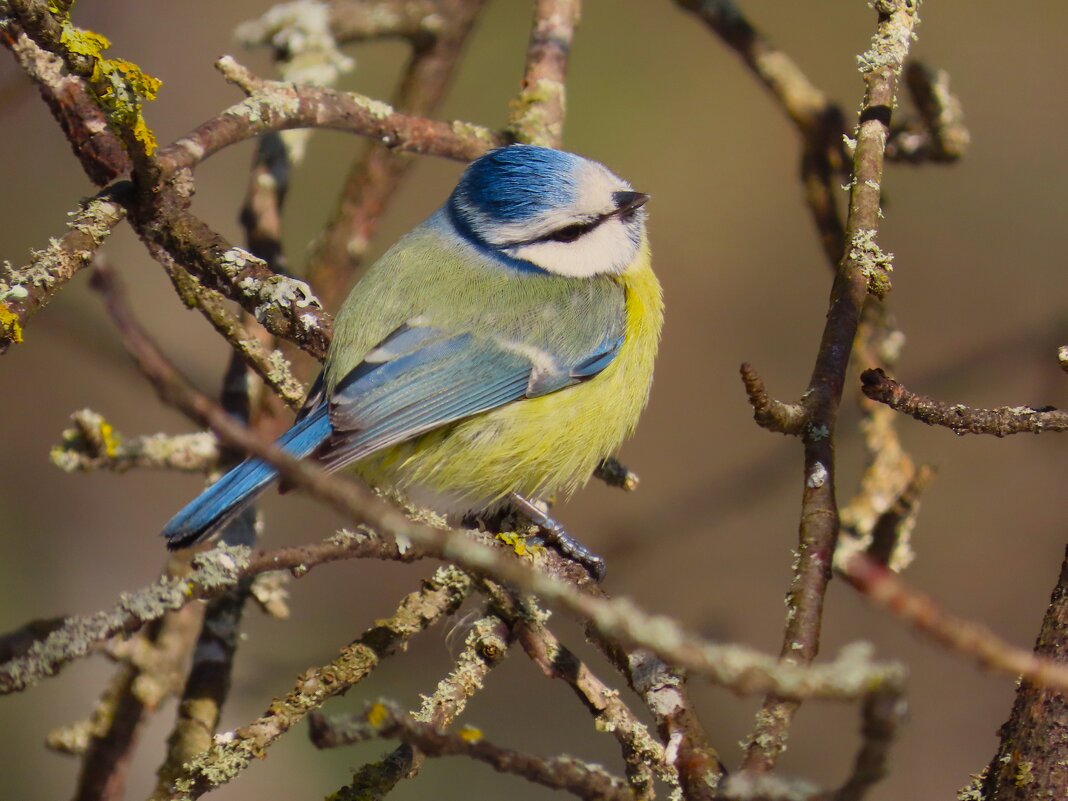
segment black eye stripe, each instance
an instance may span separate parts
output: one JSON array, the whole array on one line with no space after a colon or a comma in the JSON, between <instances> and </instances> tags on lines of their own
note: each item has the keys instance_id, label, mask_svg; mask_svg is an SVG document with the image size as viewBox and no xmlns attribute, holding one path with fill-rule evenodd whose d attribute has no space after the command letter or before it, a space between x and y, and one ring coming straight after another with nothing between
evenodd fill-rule
<instances>
[{"instance_id":1,"label":"black eye stripe","mask_svg":"<svg viewBox=\"0 0 1068 801\"><path fill-rule=\"evenodd\" d=\"M593 230L602 222L604 218L600 218L591 222L571 224L556 230L542 238L546 241L564 242L567 243L575 241L580 237Z\"/></svg>"}]
</instances>

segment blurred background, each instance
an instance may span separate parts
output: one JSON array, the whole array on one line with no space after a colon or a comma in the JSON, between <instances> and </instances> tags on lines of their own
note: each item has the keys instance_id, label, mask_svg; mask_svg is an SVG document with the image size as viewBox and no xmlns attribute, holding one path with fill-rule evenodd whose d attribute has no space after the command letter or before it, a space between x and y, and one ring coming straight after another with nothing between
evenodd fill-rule
<instances>
[{"instance_id":1,"label":"blurred background","mask_svg":"<svg viewBox=\"0 0 1068 801\"><path fill-rule=\"evenodd\" d=\"M604 162L653 197L649 207L655 266L666 289L667 321L651 406L621 458L643 478L640 491L628 496L594 482L558 513L571 532L609 558L608 588L709 636L778 651L797 525L801 460L800 444L756 427L737 376L739 362L753 361L776 396L794 399L806 384L824 320L830 278L797 182L799 140L778 107L718 39L667 0L587 0L569 72L566 147ZM908 339L898 374L912 388L956 403L1068 405L1068 382L1056 365L1055 346L1068 342L1068 229L1063 224L1068 188L1062 177L1068 6L1049 0L1017 6L946 0L925 4L915 55L950 71L974 141L959 165L888 168L882 246L896 254L892 306ZM160 403L126 358L83 274L26 328L26 341L0 361L0 632L41 616L92 612L155 578L165 555L158 529L201 485L200 478L161 473L63 474L47 458L73 410L91 406L126 434L188 431L188 423ZM938 466L938 479L926 497L914 540L919 557L907 577L955 611L982 621L1019 646L1032 646L1066 545L1065 441L1059 437L961 438L902 418L898 428L915 458ZM870 798L949 798L994 754L997 728L1008 716L1015 685L924 641L835 581L825 619L824 654L858 638L874 641L878 655L910 664L910 718L892 752L892 772ZM293 619L283 623L249 611L223 727L250 721L306 667L322 663L411 590L434 566L343 562L291 585ZM266 11L266 2L83 2L74 20L113 39L113 54L130 59L165 83L146 113L161 142L169 142L239 98L211 66L220 54L237 51L230 34L237 23ZM63 229L66 212L92 190L37 93L5 54L0 61L0 257L19 265ZM547 755L563 751L621 770L616 741L597 733L565 684L547 680L519 653L495 671L464 717L502 744ZM74 663L57 678L0 702L0 781L8 798L59 798L71 793L78 763L43 750L46 732L87 715L112 668L99 658ZM748 16L851 115L863 93L854 57L867 47L875 17L864 2L744 0ZM200 388L217 392L228 350L196 312L187 311L127 227L120 227L105 247L149 329ZM499 127L521 77L531 4L496 0L481 20L441 115ZM382 744L318 753L298 730L214 798L318 798L340 787ZM322 132L312 139L307 162L293 177L284 221L289 263L299 269L363 140ZM808 703L799 715L780 769L830 786L842 781L851 765L860 720L853 706ZM446 670L462 637L445 640L454 623L427 633L327 711L357 710L380 694L412 707ZM399 786L395 799L549 798L549 792L461 759L428 762L418 780ZM234 242L242 240L237 218L253 146L247 142L212 158L198 170L195 211ZM452 188L462 165L424 157L384 219L375 254L432 211ZM695 680L693 692L713 741L733 766L758 704ZM266 544L300 543L326 536L337 521L304 498L268 494ZM362 45L344 87L387 98L405 56L404 45ZM129 798L147 795L174 715L172 701L145 731L130 781ZM847 397L839 434L841 489L848 498L863 463L855 404ZM615 672L585 648L578 626L558 618L559 633L611 684ZM267 53L234 53L256 71L271 74Z\"/></svg>"}]
</instances>

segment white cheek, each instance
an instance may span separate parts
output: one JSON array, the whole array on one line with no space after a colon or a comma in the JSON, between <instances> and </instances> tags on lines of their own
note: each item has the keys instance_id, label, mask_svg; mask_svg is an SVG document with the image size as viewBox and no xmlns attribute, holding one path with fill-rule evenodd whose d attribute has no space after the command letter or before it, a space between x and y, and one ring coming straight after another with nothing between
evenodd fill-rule
<instances>
[{"instance_id":1,"label":"white cheek","mask_svg":"<svg viewBox=\"0 0 1068 801\"><path fill-rule=\"evenodd\" d=\"M600 225L592 231L569 243L548 241L534 243L507 250L507 254L515 258L528 261L551 273L572 277L588 277L605 273L621 273L631 264L637 252L638 245L628 234L623 224L617 219L611 219Z\"/></svg>"}]
</instances>

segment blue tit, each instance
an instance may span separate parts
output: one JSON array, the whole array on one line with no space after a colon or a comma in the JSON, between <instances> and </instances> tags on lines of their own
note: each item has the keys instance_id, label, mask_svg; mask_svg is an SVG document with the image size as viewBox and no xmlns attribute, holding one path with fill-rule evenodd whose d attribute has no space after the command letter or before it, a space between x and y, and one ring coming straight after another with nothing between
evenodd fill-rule
<instances>
[{"instance_id":1,"label":"blue tit","mask_svg":"<svg viewBox=\"0 0 1068 801\"><path fill-rule=\"evenodd\" d=\"M350 469L372 485L397 491L411 502L450 515L490 510L510 502L552 536L565 533L541 510L538 500L569 495L587 481L597 465L632 433L648 398L663 317L662 290L651 268L643 205L649 199L597 162L569 153L524 144L494 150L470 164L445 204L388 250L356 285L339 312L325 364L292 428L277 443L293 456L311 458L328 470ZM177 514L162 532L171 548L187 547L211 535L277 477L274 468L251 458L230 471ZM563 542L565 552L597 559L579 547Z\"/></svg>"}]
</instances>

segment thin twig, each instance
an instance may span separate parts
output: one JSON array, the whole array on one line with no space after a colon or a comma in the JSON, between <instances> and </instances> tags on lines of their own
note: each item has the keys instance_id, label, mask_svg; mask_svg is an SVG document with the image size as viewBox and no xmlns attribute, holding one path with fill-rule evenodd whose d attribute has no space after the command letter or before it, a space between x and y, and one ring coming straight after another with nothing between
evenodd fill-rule
<instances>
[{"instance_id":1,"label":"thin twig","mask_svg":"<svg viewBox=\"0 0 1068 801\"><path fill-rule=\"evenodd\" d=\"M78 209L68 215L67 232L60 237L51 239L48 247L31 253L31 262L24 267L16 269L5 263L0 263L0 320L0 354L5 353L9 346L23 342L23 329L28 318L42 308L82 269L88 266L94 254L111 232L127 216L124 204L130 194L128 185L120 185L108 189L82 203Z\"/></svg>"},{"instance_id":2,"label":"thin twig","mask_svg":"<svg viewBox=\"0 0 1068 801\"><path fill-rule=\"evenodd\" d=\"M845 131L845 120L841 110L804 73L798 64L787 54L778 48L747 19L733 0L676 0L677 5L695 14L733 50L768 90L794 124L802 138L802 155L801 170L806 199L825 252L832 267L836 267L843 256L843 226L838 209L836 194L838 179L845 165L842 137Z\"/></svg>"},{"instance_id":3,"label":"thin twig","mask_svg":"<svg viewBox=\"0 0 1068 801\"><path fill-rule=\"evenodd\" d=\"M88 409L83 409L73 413L71 417L74 427L63 431L61 444L51 448L50 457L53 464L66 472L98 470L103 469L121 473L134 468L164 469L198 473L206 473L218 466L219 456L218 439L209 432L175 435L159 434L129 438L123 437L99 414Z\"/></svg>"},{"instance_id":4,"label":"thin twig","mask_svg":"<svg viewBox=\"0 0 1068 801\"><path fill-rule=\"evenodd\" d=\"M633 471L614 457L607 457L599 463L594 472L594 477L602 481L609 486L621 489L626 492L632 492L638 489L640 482L640 477Z\"/></svg>"},{"instance_id":5,"label":"thin twig","mask_svg":"<svg viewBox=\"0 0 1068 801\"><path fill-rule=\"evenodd\" d=\"M569 649L564 646L544 622L548 615L538 608L532 599L519 599L495 585L486 583L492 598L515 628L517 638L530 659L549 677L559 679L567 683L594 718L597 730L610 732L620 744L630 786L639 799L653 798L654 792L653 778L657 778L678 789L679 778L674 766L666 760L664 748L651 737L648 731L620 697L619 692L605 684Z\"/></svg>"},{"instance_id":6,"label":"thin twig","mask_svg":"<svg viewBox=\"0 0 1068 801\"><path fill-rule=\"evenodd\" d=\"M861 801L868 790L887 774L889 749L895 738L906 711L906 705L901 697L891 694L873 694L864 701L862 715L862 744L855 759L853 770L847 780L831 797L830 801Z\"/></svg>"},{"instance_id":7,"label":"thin twig","mask_svg":"<svg viewBox=\"0 0 1068 801\"><path fill-rule=\"evenodd\" d=\"M461 755L486 763L499 772L518 775L530 781L553 789L564 790L588 801L634 801L634 796L623 780L608 773L602 768L570 757L543 758L497 746L485 740L481 731L471 727L456 734L449 733L427 724L414 721L393 705L382 700L370 705L367 714L367 736L398 738L431 757Z\"/></svg>"},{"instance_id":8,"label":"thin twig","mask_svg":"<svg viewBox=\"0 0 1068 801\"><path fill-rule=\"evenodd\" d=\"M949 76L946 71L929 67L912 59L905 67L905 83L919 116L919 122L902 126L893 131L887 143L887 159L915 164L927 162L952 163L964 156L970 143L970 133L964 124L961 102L949 89Z\"/></svg>"},{"instance_id":9,"label":"thin twig","mask_svg":"<svg viewBox=\"0 0 1068 801\"><path fill-rule=\"evenodd\" d=\"M372 141L362 156L350 168L333 219L328 223L308 261L306 272L309 282L314 285L328 308L339 307L344 293L359 271L383 213L413 162L412 157L397 152L387 143ZM434 12L442 22L434 33L411 39L412 51L392 100L392 105L405 113L426 116L433 114L442 102L460 61L464 46L484 5L486 0L438 0Z\"/></svg>"},{"instance_id":10,"label":"thin twig","mask_svg":"<svg viewBox=\"0 0 1068 801\"><path fill-rule=\"evenodd\" d=\"M743 384L754 412L754 419L761 427L774 432L796 436L801 434L807 421L807 413L803 405L784 403L770 397L763 380L752 365L743 362L740 369Z\"/></svg>"},{"instance_id":11,"label":"thin twig","mask_svg":"<svg viewBox=\"0 0 1068 801\"><path fill-rule=\"evenodd\" d=\"M787 599L789 610L781 657L785 661L804 664L812 661L818 652L824 602L840 527L837 505L833 439L846 373L862 310L869 293L882 297L889 288L886 280L887 258L875 242L881 214L880 203L884 152L898 75L910 46L917 17L914 0L880 0L874 4L879 18L871 48L858 59L865 85L854 153L854 178L851 189L845 240L848 244L834 280L827 319L810 382L802 401L808 414L804 431L804 478L797 564ZM744 768L755 773L769 771L782 751L797 704L770 695L763 704L745 759Z\"/></svg>"},{"instance_id":12,"label":"thin twig","mask_svg":"<svg viewBox=\"0 0 1068 801\"><path fill-rule=\"evenodd\" d=\"M362 680L385 658L404 646L410 638L457 610L471 589L471 579L455 567L442 567L417 591L405 596L394 616L377 622L329 663L301 674L293 688L285 696L275 699L261 717L224 738L217 738L209 750L189 759L167 793L156 797L189 801L232 780L295 724L330 698L343 693Z\"/></svg>"},{"instance_id":13,"label":"thin twig","mask_svg":"<svg viewBox=\"0 0 1068 801\"><path fill-rule=\"evenodd\" d=\"M126 797L126 780L139 733L152 713L166 700L177 693L181 685L181 670L203 614L197 607L188 606L167 614L120 648L126 657L99 702L89 722L74 801L119 801Z\"/></svg>"},{"instance_id":14,"label":"thin twig","mask_svg":"<svg viewBox=\"0 0 1068 801\"><path fill-rule=\"evenodd\" d=\"M581 0L535 0L534 18L520 94L512 101L507 130L519 142L557 148L561 146L566 108L565 77L575 28L580 20Z\"/></svg>"},{"instance_id":15,"label":"thin twig","mask_svg":"<svg viewBox=\"0 0 1068 801\"><path fill-rule=\"evenodd\" d=\"M471 697L480 690L490 671L501 663L508 652L512 639L511 628L495 613L489 612L472 624L462 651L456 660L452 671L439 682L433 694L424 696L420 711L412 714L412 719L444 730L462 713ZM423 755L409 743L403 743L383 758L360 768L339 797L365 798L369 797L382 798L403 778L413 778L419 771L424 759ZM309 714L309 736L318 748L332 748L346 745L364 738L363 725L355 726L351 716L327 718L317 711Z\"/></svg>"},{"instance_id":16,"label":"thin twig","mask_svg":"<svg viewBox=\"0 0 1068 801\"><path fill-rule=\"evenodd\" d=\"M71 616L38 628L41 637L17 656L0 664L0 695L21 691L43 679L57 674L65 665L92 652L103 642L117 635L134 631L165 614L197 600L214 598L244 578L278 570L288 570L301 577L315 567L335 561L353 558L368 558L410 562L426 557L426 551L415 546L401 551L396 544L364 533L343 532L321 542L305 546L292 546L250 554L248 549L222 546L195 556L191 573L181 578L164 576L155 582L134 592L127 593L110 609L87 616ZM9 637L0 637L1 643Z\"/></svg>"},{"instance_id":17,"label":"thin twig","mask_svg":"<svg viewBox=\"0 0 1068 801\"><path fill-rule=\"evenodd\" d=\"M910 624L918 631L957 652L970 657L985 668L1010 676L1022 676L1034 685L1068 693L1068 664L1052 661L1011 645L982 624L956 616L944 609L929 596L912 587L901 578L865 554L856 554L845 563L842 575L851 585L874 603Z\"/></svg>"},{"instance_id":18,"label":"thin twig","mask_svg":"<svg viewBox=\"0 0 1068 801\"><path fill-rule=\"evenodd\" d=\"M165 175L193 167L223 148L268 132L308 127L342 130L378 139L394 149L464 161L468 161L505 142L499 134L471 123L438 121L397 112L389 105L366 96L322 87L301 86L259 79L229 56L225 56L216 63L224 75L248 95L245 101L232 106L159 152L157 158Z\"/></svg>"},{"instance_id":19,"label":"thin twig","mask_svg":"<svg viewBox=\"0 0 1068 801\"><path fill-rule=\"evenodd\" d=\"M1068 432L1068 411L1047 407L1037 409L1028 406L1002 407L987 409L968 407L961 404L948 404L911 391L885 374L881 369L866 370L861 376L862 388L866 396L928 425L945 427L957 434L986 434L1000 437L1021 433Z\"/></svg>"}]
</instances>

